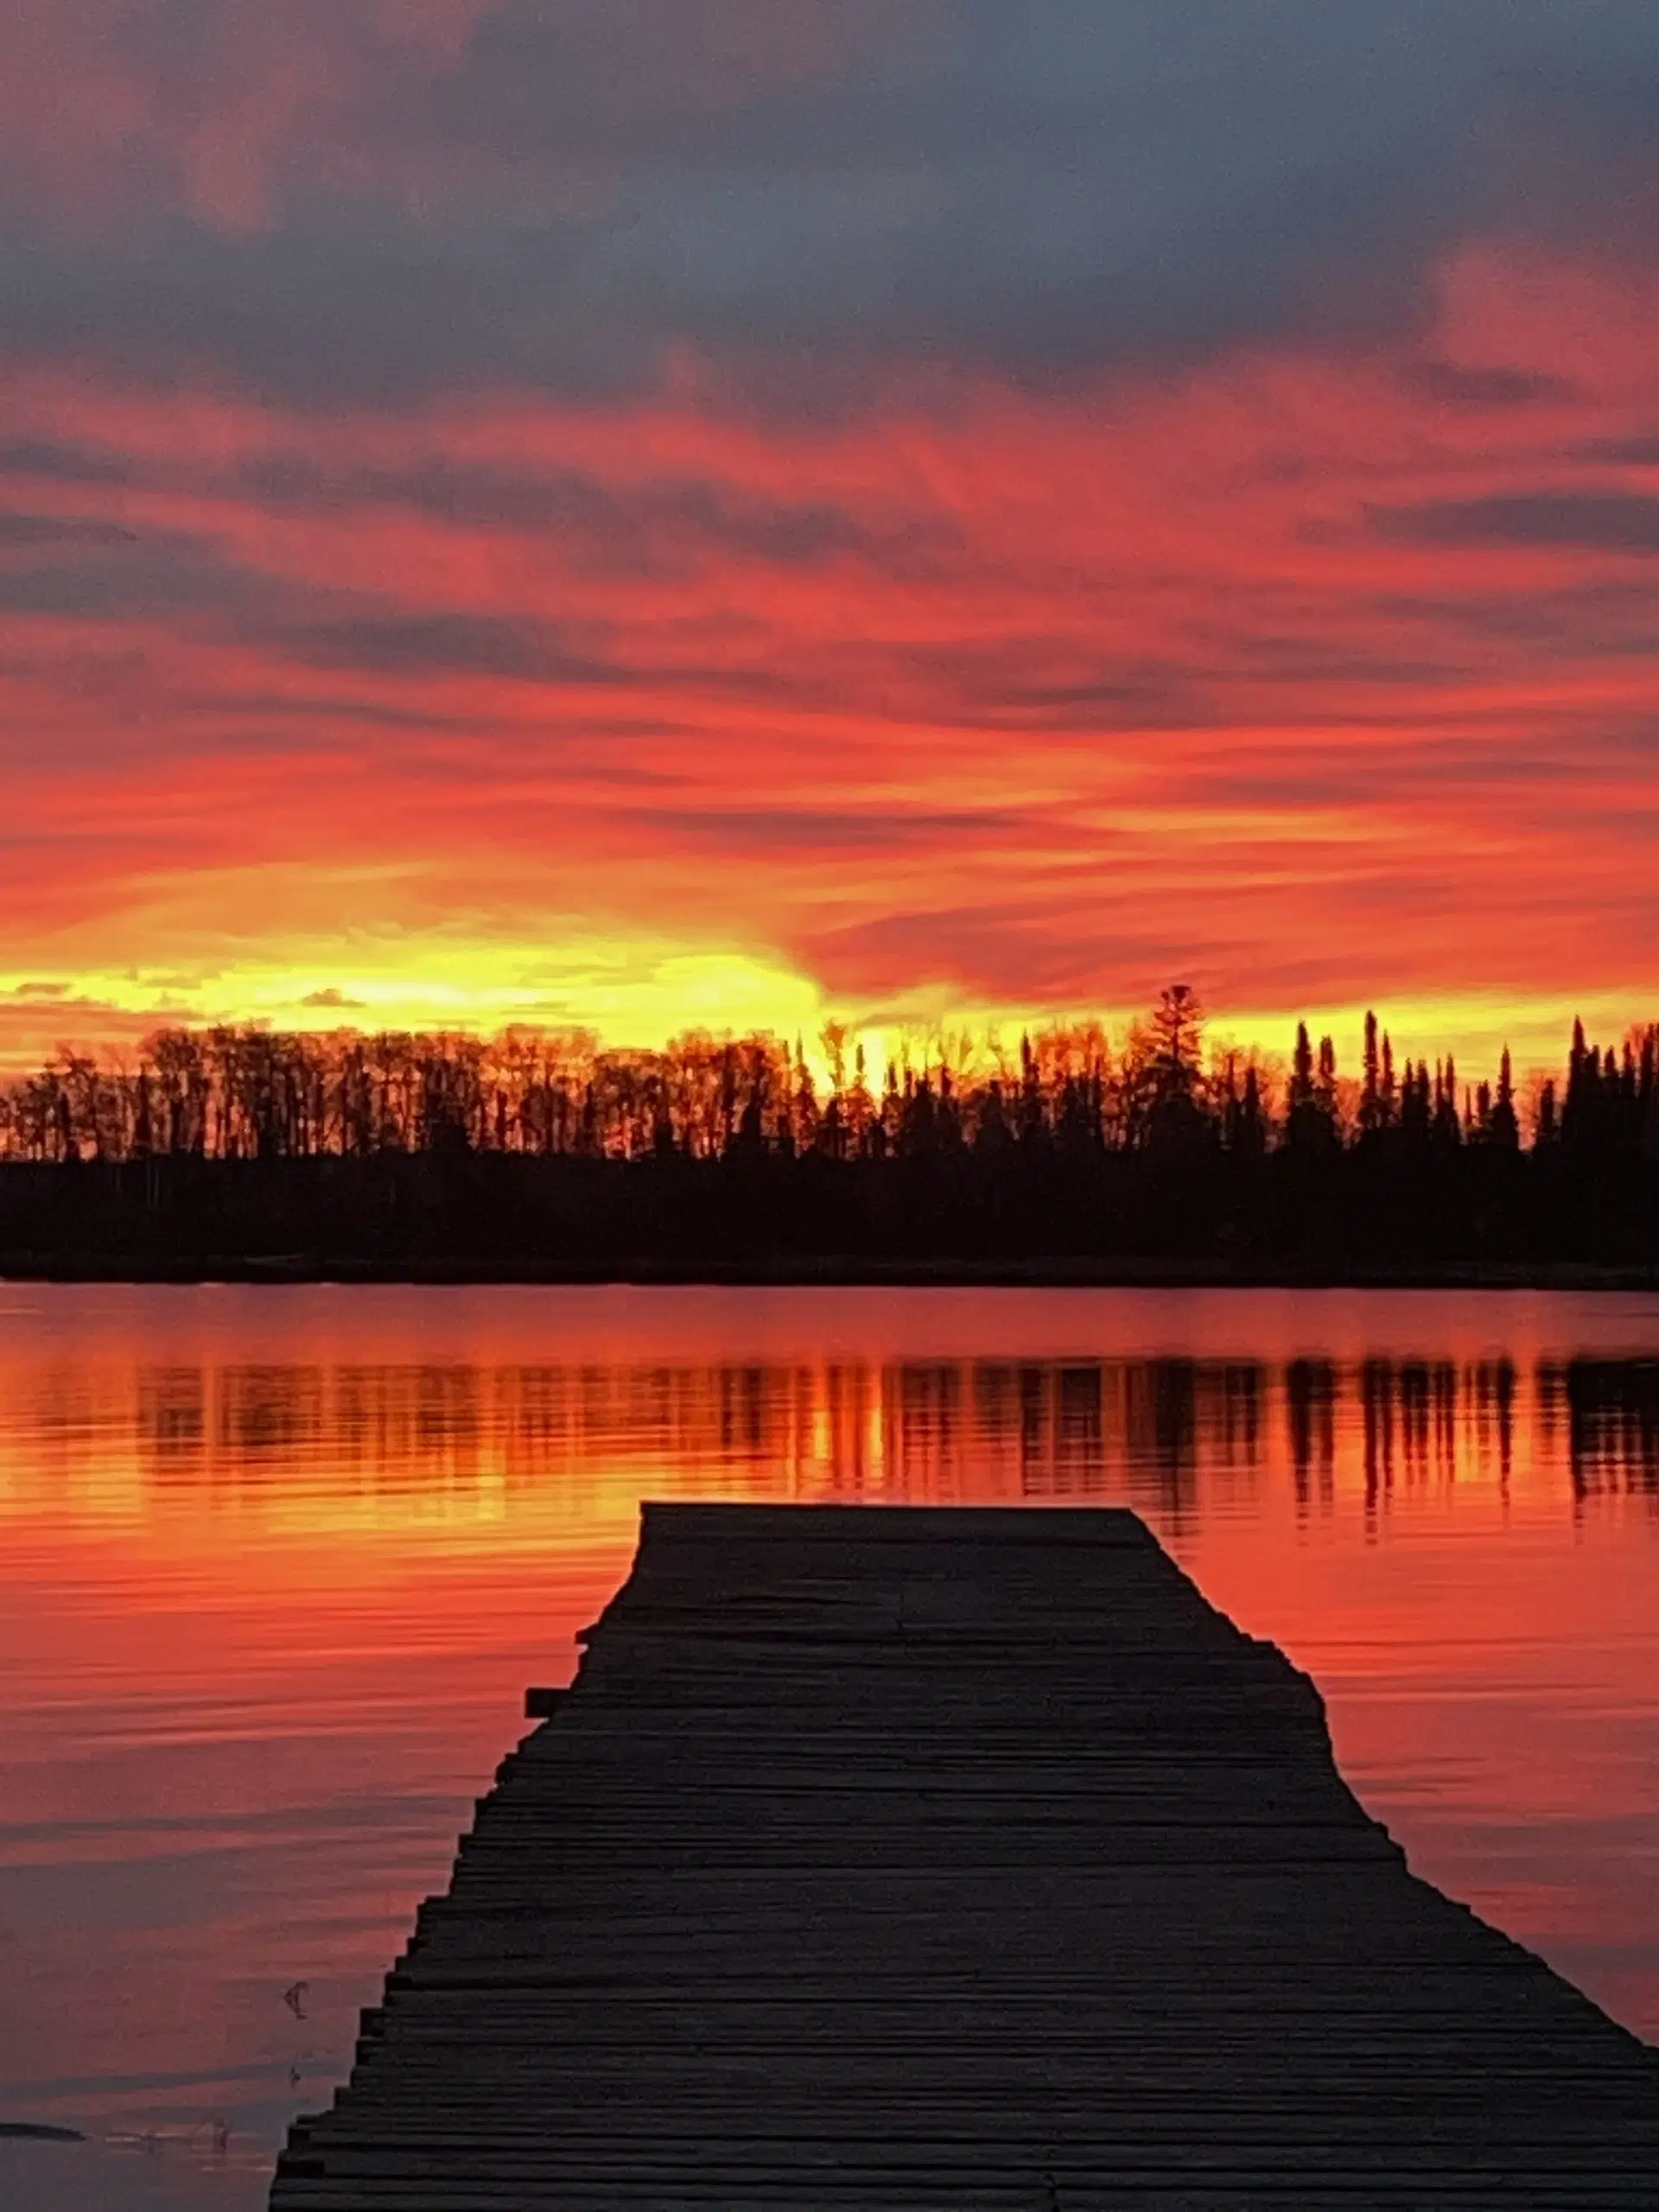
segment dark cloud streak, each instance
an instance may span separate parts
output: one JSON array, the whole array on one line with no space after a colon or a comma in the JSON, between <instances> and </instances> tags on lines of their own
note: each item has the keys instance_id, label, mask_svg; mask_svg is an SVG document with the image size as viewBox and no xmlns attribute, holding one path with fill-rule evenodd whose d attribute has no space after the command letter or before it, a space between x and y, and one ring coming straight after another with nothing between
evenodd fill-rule
<instances>
[{"instance_id":1,"label":"dark cloud streak","mask_svg":"<svg viewBox=\"0 0 1659 2212\"><path fill-rule=\"evenodd\" d=\"M135 183L99 228L57 224L27 163L0 202L0 343L14 353L104 355L161 378L201 361L267 396L322 404L508 384L584 398L645 391L682 345L722 364L727 389L775 399L853 373L968 366L1031 384L1118 365L1188 361L1237 339L1395 324L1414 313L1422 270L1450 238L1472 232L1591 228L1611 219L1607 161L1618 162L1625 241L1642 232L1628 205L1659 147L1659 10L1627 0L1399 0L1387 10L1328 0L944 0L874 10L785 10L785 35L747 0L499 0L446 64L386 42L376 12L341 1L329 19L302 13L290 35L328 63L329 97L268 124L251 213L219 219L186 160L226 53L248 52L217 97L258 103L260 47L235 0L203 0L122 34L150 102L149 134L124 154ZM1514 406L1533 396L1497 369L1438 374L1452 406Z\"/></svg>"},{"instance_id":2,"label":"dark cloud streak","mask_svg":"<svg viewBox=\"0 0 1659 2212\"><path fill-rule=\"evenodd\" d=\"M880 563L889 575L934 573L960 546L960 536L937 516L851 510L827 500L767 499L707 478L665 475L642 480L608 480L575 467L537 470L432 458L400 467L324 467L296 454L276 452L242 467L231 486L266 505L334 512L366 503L404 508L428 521L489 531L499 530L548 537L590 568L626 576L676 574L709 560L747 559L771 568L808 567L842 556Z\"/></svg>"},{"instance_id":3,"label":"dark cloud streak","mask_svg":"<svg viewBox=\"0 0 1659 2212\"><path fill-rule=\"evenodd\" d=\"M743 853L762 849L773 852L864 854L915 846L930 847L938 841L1017 835L1022 825L1015 815L995 810L914 809L903 811L798 807L629 809L630 823L670 834L679 845Z\"/></svg>"},{"instance_id":4,"label":"dark cloud streak","mask_svg":"<svg viewBox=\"0 0 1659 2212\"><path fill-rule=\"evenodd\" d=\"M1469 500L1433 502L1403 507L1370 507L1367 512L1373 527L1383 537L1419 547L1504 547L1516 549L1573 549L1603 552L1648 554L1659 551L1659 499L1632 493L1570 489L1506 493Z\"/></svg>"}]
</instances>

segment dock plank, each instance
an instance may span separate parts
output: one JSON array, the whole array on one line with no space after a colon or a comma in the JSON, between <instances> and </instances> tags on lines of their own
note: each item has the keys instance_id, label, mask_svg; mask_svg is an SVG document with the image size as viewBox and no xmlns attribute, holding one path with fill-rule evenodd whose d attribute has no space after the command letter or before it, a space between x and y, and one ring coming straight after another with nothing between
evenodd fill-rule
<instances>
[{"instance_id":1,"label":"dock plank","mask_svg":"<svg viewBox=\"0 0 1659 2212\"><path fill-rule=\"evenodd\" d=\"M1419 1879L1340 1777L1315 1686L1211 1606L1132 1514L1116 1510L647 1505L634 1569L593 1630L571 1691L529 1694L543 1722L504 1764L460 1850L449 1892L426 1903L332 2110L296 2126L270 2192L273 2212L538 2212L574 2206L817 2212L1102 2212L1394 2207L1462 2212L1659 2212L1659 2057L1531 1955Z\"/></svg>"}]
</instances>

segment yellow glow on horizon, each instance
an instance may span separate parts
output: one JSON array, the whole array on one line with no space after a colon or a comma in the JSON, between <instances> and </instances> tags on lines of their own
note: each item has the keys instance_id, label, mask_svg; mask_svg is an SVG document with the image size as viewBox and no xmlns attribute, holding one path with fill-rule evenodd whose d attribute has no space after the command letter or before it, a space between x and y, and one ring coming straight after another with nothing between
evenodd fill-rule
<instances>
[{"instance_id":1,"label":"yellow glow on horizon","mask_svg":"<svg viewBox=\"0 0 1659 2212\"><path fill-rule=\"evenodd\" d=\"M726 948L689 948L655 938L563 939L558 946L432 935L343 946L337 942L284 947L281 957L231 959L196 971L85 968L64 976L0 972L0 1004L13 1034L22 1029L91 1050L145 1028L236 1022L324 1033L343 1028L499 1031L512 1026L590 1029L608 1044L645 1048L689 1028L815 1033L823 1017L823 997L816 983L772 957Z\"/></svg>"},{"instance_id":2,"label":"yellow glow on horizon","mask_svg":"<svg viewBox=\"0 0 1659 2212\"><path fill-rule=\"evenodd\" d=\"M321 938L284 945L266 959L242 955L198 969L88 968L66 973L0 972L0 1069L36 1066L60 1048L132 1053L143 1035L160 1027L249 1023L311 1032L452 1029L493 1034L512 1027L591 1032L603 1046L649 1050L689 1031L801 1039L817 1081L830 1074L821 1034L832 1020L845 1027L848 1075L861 1044L870 1088L879 1089L887 1062L937 1065L943 1039L976 1073L1017 1063L1021 1033L1093 1020L1103 1024L1115 1052L1146 1007L976 1004L940 982L879 999L836 998L779 952L678 943L662 935L561 937L556 945L427 931L346 943ZM1491 1074L1507 1043L1517 1073L1560 1066L1575 1013L1601 1044L1620 1042L1630 1023L1650 1014L1641 993L1602 990L1577 1001L1466 992L1377 1001L1378 1023L1390 1033L1396 1060L1454 1055L1471 1080ZM1343 1072L1358 1072L1365 1003L1322 1007L1208 1005L1211 1042L1287 1058L1299 1019L1335 1040Z\"/></svg>"}]
</instances>

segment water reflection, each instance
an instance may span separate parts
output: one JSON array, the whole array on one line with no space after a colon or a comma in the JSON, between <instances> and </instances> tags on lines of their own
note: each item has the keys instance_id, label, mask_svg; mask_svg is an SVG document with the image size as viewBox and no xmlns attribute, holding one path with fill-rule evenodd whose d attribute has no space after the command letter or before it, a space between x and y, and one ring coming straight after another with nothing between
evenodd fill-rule
<instances>
[{"instance_id":1,"label":"water reflection","mask_svg":"<svg viewBox=\"0 0 1659 2212\"><path fill-rule=\"evenodd\" d=\"M285 2121L326 2095L420 1896L442 1884L472 1800L516 1733L524 1686L569 1675L575 1637L627 1570L641 1496L1134 1503L1216 1602L1315 1674L1344 1768L1427 1874L1531 1942L1630 2024L1659 2035L1659 1300L1004 1294L25 1292L0 1289L0 2114L87 2126L95 2168L0 2146L0 2198L47 2212L151 2206L252 2212Z\"/></svg>"},{"instance_id":2,"label":"water reflection","mask_svg":"<svg viewBox=\"0 0 1659 2212\"><path fill-rule=\"evenodd\" d=\"M1659 1502L1659 1360L1541 1361L1525 1383L1510 1361L1249 1361L1165 1357L1131 1360L847 1362L701 1365L142 1365L136 1372L130 1430L144 1480L157 1491L196 1483L253 1491L307 1468L355 1497L380 1495L400 1506L413 1492L537 1485L571 1471L603 1472L636 1465L642 1451L679 1478L748 1469L768 1488L842 1497L1052 1499L1128 1497L1178 1523L1216 1490L1239 1497L1282 1459L1300 1512L1332 1510L1344 1446L1353 1445L1367 1516L1386 1514L1398 1490L1472 1479L1508 1490L1519 1456L1535 1484L1560 1472L1576 1503L1618 1492ZM60 1396L49 1423L33 1408L6 1427L84 1436L98 1429L95 1392L81 1384ZM111 1407L103 1430L128 1427Z\"/></svg>"},{"instance_id":3,"label":"water reflection","mask_svg":"<svg viewBox=\"0 0 1659 2212\"><path fill-rule=\"evenodd\" d=\"M1541 1372L1540 1383L1551 1421L1557 1423L1565 1405L1573 1492L1579 1500L1604 1491L1640 1491L1650 1499L1659 1495L1659 1360L1578 1361L1562 1368L1548 1368Z\"/></svg>"}]
</instances>

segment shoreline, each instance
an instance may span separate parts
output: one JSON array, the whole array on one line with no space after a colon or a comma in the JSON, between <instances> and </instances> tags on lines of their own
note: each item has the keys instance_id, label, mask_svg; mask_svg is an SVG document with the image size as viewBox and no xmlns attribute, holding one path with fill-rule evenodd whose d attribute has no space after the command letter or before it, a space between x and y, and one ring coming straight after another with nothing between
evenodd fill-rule
<instances>
[{"instance_id":1,"label":"shoreline","mask_svg":"<svg viewBox=\"0 0 1659 2212\"><path fill-rule=\"evenodd\" d=\"M1385 1266L1325 1260L1250 1263L1168 1259L876 1260L848 1257L690 1263L635 1261L582 1266L439 1259L372 1262L302 1253L269 1256L210 1254L146 1262L112 1256L0 1253L0 1282L101 1285L207 1285L747 1288L1179 1289L1659 1293L1659 1266L1578 1262L1443 1262Z\"/></svg>"}]
</instances>

